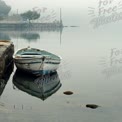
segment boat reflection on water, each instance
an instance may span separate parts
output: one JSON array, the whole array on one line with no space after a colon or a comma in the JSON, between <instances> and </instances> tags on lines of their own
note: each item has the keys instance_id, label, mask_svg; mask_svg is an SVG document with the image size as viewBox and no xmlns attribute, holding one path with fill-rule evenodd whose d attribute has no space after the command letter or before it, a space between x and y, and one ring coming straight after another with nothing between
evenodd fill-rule
<instances>
[{"instance_id":1,"label":"boat reflection on water","mask_svg":"<svg viewBox=\"0 0 122 122\"><path fill-rule=\"evenodd\" d=\"M62 84L61 85L60 80L57 72L53 72L53 73L41 76L35 76L28 74L26 74L18 70L16 70L15 75L13 77L13 82L14 86L18 88L18 89L23 91L31 95L39 98L43 100L44 100L50 96L58 91Z\"/></svg>"},{"instance_id":2,"label":"boat reflection on water","mask_svg":"<svg viewBox=\"0 0 122 122\"><path fill-rule=\"evenodd\" d=\"M10 64L5 67L5 71L0 77L0 96L1 96L3 92L8 81L13 71L14 67L14 63L12 61Z\"/></svg>"},{"instance_id":3,"label":"boat reflection on water","mask_svg":"<svg viewBox=\"0 0 122 122\"><path fill-rule=\"evenodd\" d=\"M19 36L22 38L27 40L28 41L38 41L36 40L40 39L40 35L38 33L34 33L26 32L27 33L23 33Z\"/></svg>"}]
</instances>

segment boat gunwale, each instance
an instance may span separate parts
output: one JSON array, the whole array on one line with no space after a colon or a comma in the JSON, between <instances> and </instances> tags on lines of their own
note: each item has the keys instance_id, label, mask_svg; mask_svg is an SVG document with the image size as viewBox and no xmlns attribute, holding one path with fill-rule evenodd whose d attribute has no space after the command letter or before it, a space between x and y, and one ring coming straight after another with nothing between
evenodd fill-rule
<instances>
[{"instance_id":1,"label":"boat gunwale","mask_svg":"<svg viewBox=\"0 0 122 122\"><path fill-rule=\"evenodd\" d=\"M37 50L41 52L41 51L44 51L58 58L57 59L54 59L54 58L49 58L53 60L57 60L58 59L59 60L61 61L62 60L62 57L58 55L51 53L43 49L30 48L31 49ZM16 58L18 54L16 53L25 49L29 49L29 48L23 48L23 49L20 49L16 51L13 56L14 59L20 59L24 57L21 57L21 55L19 55L20 56L20 58ZM43 58L44 56L41 57L41 58L38 59L40 59ZM45 56L48 56L48 55L45 55ZM33 57L35 59L36 57ZM48 57L46 57L49 60ZM39 54L37 54L39 56ZM36 56L35 54L34 56ZM42 55L40 54L40 55Z\"/></svg>"}]
</instances>

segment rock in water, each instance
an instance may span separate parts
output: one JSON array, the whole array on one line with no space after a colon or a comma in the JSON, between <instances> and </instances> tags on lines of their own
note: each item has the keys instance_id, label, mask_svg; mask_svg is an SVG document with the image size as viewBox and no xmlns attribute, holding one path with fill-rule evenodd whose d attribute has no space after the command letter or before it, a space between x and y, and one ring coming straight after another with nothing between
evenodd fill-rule
<instances>
[{"instance_id":1,"label":"rock in water","mask_svg":"<svg viewBox=\"0 0 122 122\"><path fill-rule=\"evenodd\" d=\"M67 91L63 92L65 95L72 95L74 93L71 91Z\"/></svg>"},{"instance_id":2,"label":"rock in water","mask_svg":"<svg viewBox=\"0 0 122 122\"><path fill-rule=\"evenodd\" d=\"M92 104L87 104L86 107L88 108L95 109L99 107L98 105Z\"/></svg>"}]
</instances>

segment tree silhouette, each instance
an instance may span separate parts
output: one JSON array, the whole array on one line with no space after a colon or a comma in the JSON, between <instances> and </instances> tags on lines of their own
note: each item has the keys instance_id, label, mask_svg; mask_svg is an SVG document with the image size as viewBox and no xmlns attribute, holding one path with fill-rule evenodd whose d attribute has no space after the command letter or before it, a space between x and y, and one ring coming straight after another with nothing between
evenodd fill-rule
<instances>
[{"instance_id":1,"label":"tree silhouette","mask_svg":"<svg viewBox=\"0 0 122 122\"><path fill-rule=\"evenodd\" d=\"M7 5L6 4L4 1L0 0L0 20L4 18L2 17L8 16L9 11L10 13L11 7Z\"/></svg>"},{"instance_id":2,"label":"tree silhouette","mask_svg":"<svg viewBox=\"0 0 122 122\"><path fill-rule=\"evenodd\" d=\"M35 20L39 18L40 16L40 14L35 11L30 11L30 10L26 12L21 14L22 18L25 20L29 20L29 24L31 20Z\"/></svg>"}]
</instances>

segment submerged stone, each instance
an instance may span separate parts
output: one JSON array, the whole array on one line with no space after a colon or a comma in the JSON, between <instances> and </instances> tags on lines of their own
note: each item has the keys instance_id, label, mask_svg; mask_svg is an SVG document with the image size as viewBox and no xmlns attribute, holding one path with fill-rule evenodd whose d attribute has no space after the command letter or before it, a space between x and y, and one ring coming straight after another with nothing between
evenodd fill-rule
<instances>
[{"instance_id":1,"label":"submerged stone","mask_svg":"<svg viewBox=\"0 0 122 122\"><path fill-rule=\"evenodd\" d=\"M95 109L99 107L98 105L92 104L87 104L86 107L88 108Z\"/></svg>"},{"instance_id":2,"label":"submerged stone","mask_svg":"<svg viewBox=\"0 0 122 122\"><path fill-rule=\"evenodd\" d=\"M71 91L67 91L63 92L65 95L72 95L74 93Z\"/></svg>"}]
</instances>

